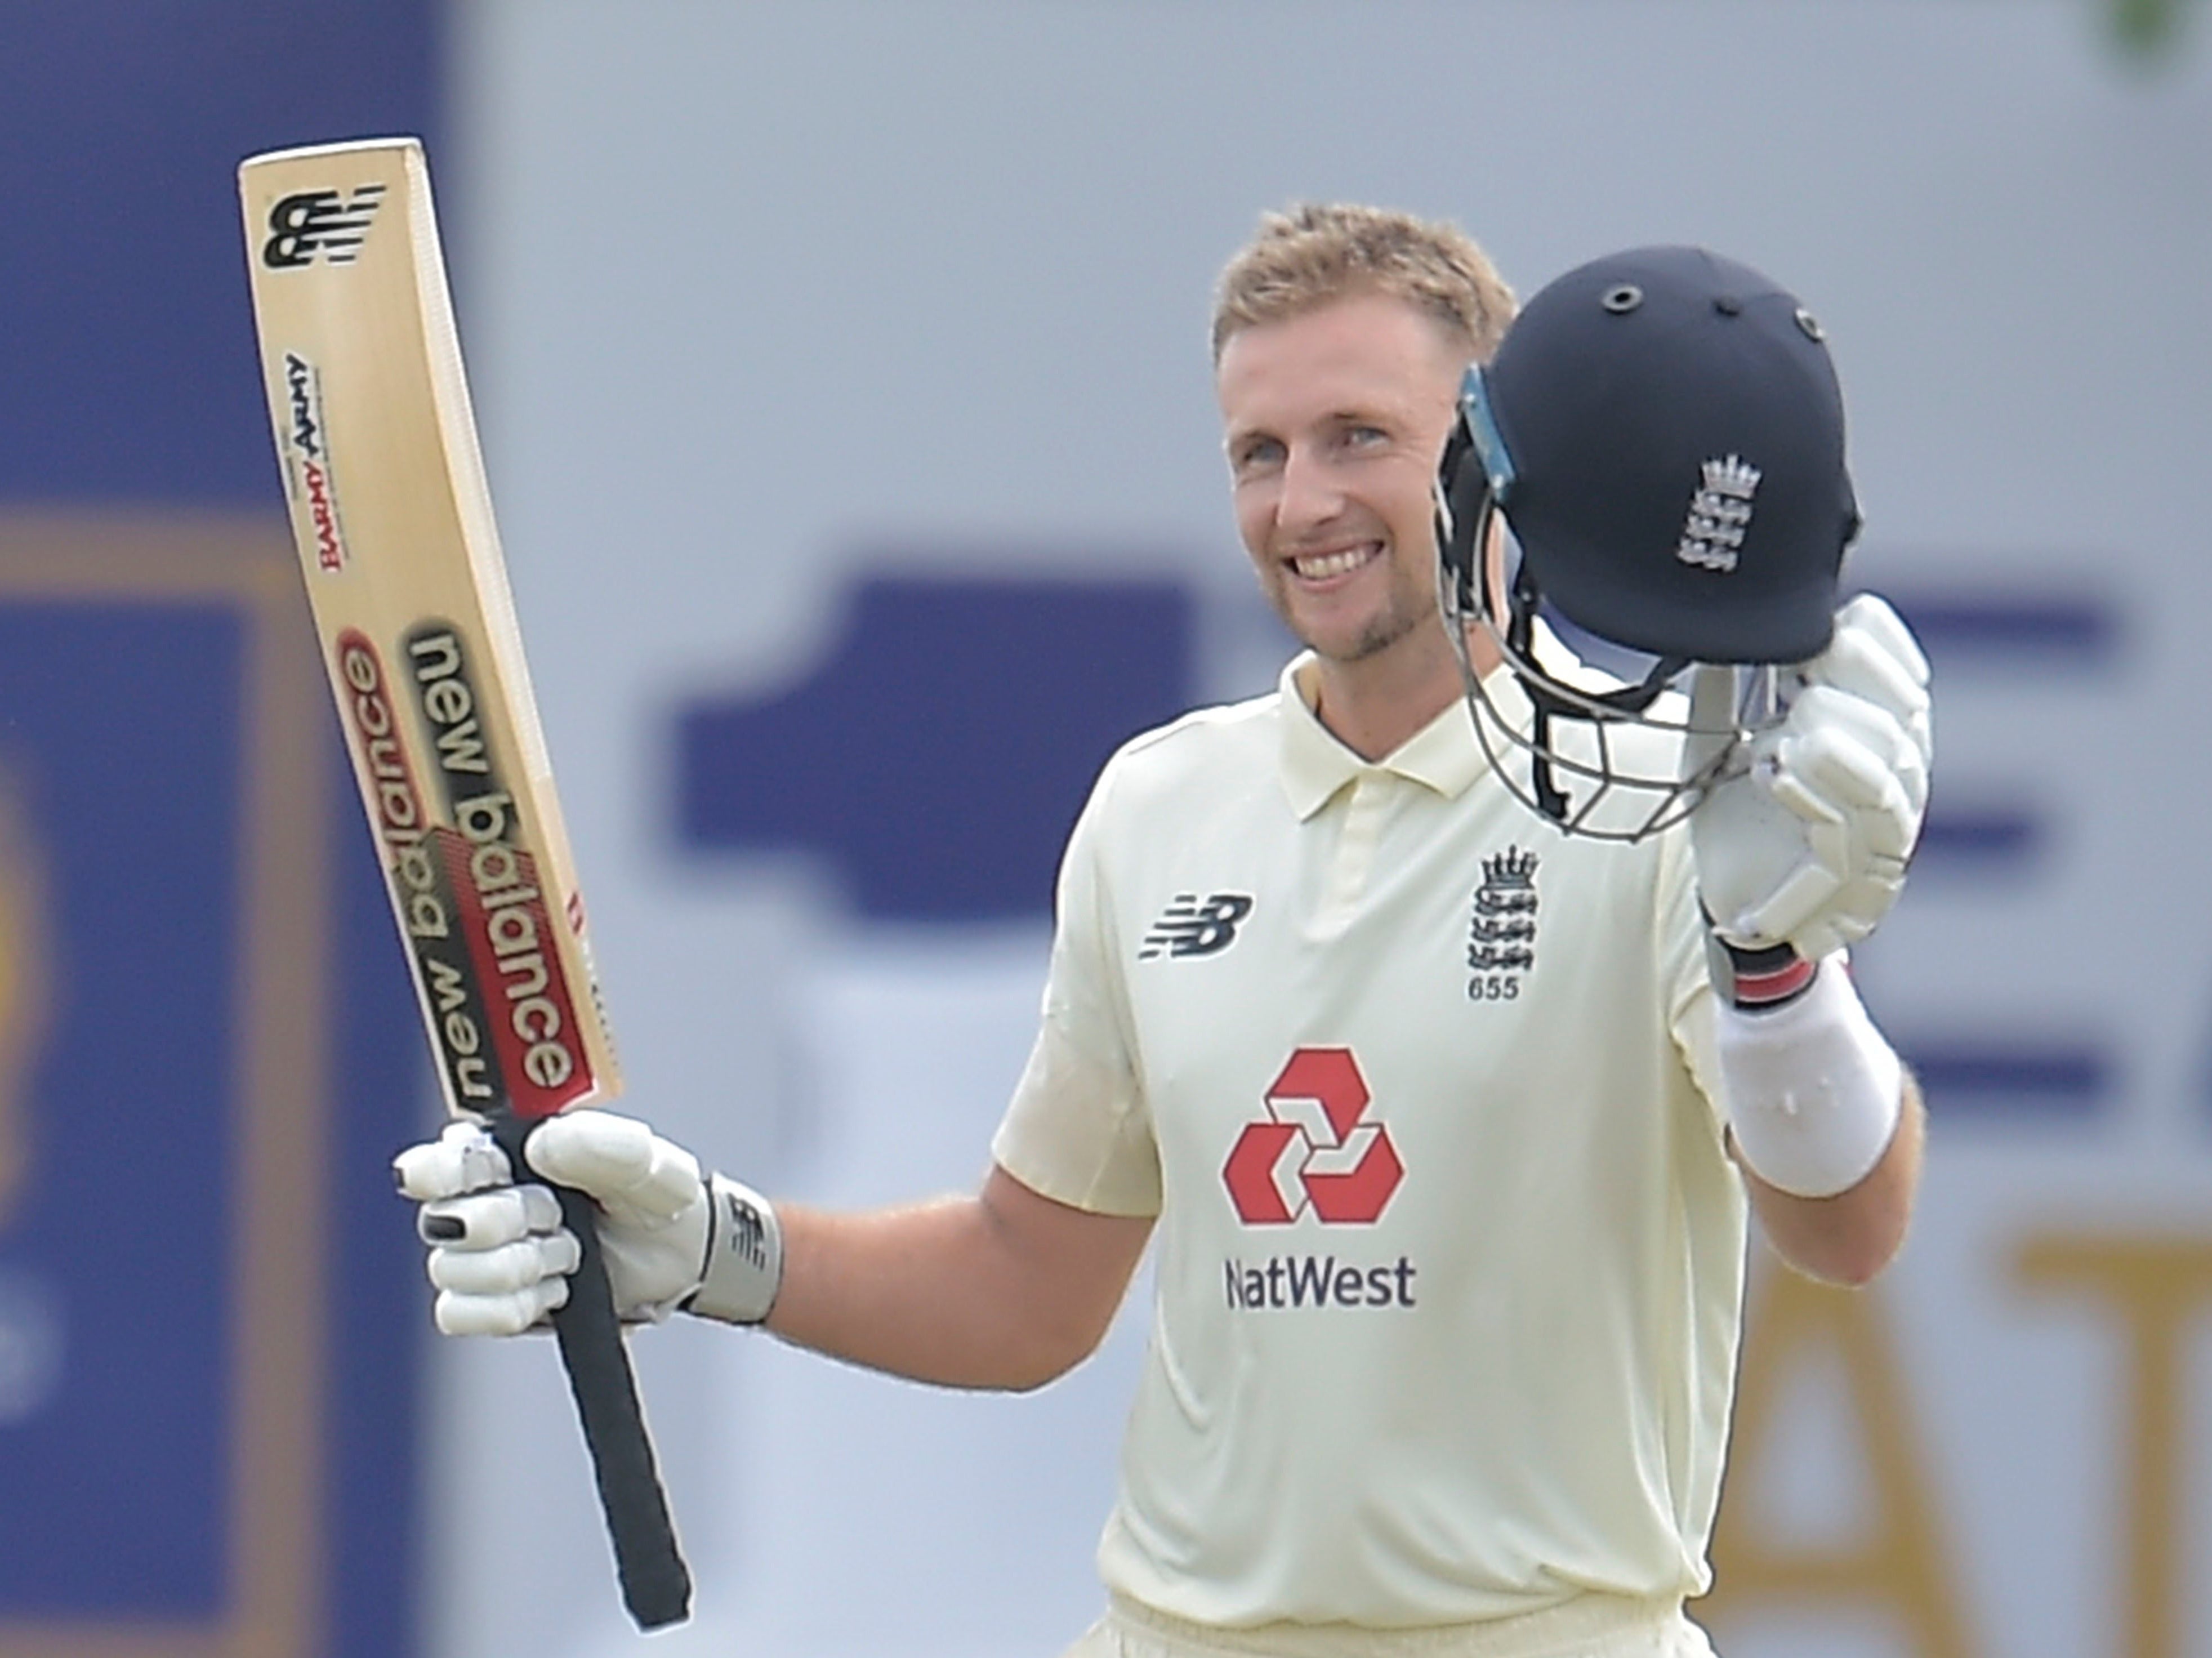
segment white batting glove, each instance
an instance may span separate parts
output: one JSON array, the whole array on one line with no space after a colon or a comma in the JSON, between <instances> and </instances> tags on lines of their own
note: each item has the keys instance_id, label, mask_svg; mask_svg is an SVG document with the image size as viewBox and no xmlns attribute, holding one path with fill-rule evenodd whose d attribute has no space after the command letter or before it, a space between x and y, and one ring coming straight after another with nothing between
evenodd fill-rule
<instances>
[{"instance_id":1,"label":"white batting glove","mask_svg":"<svg viewBox=\"0 0 2212 1658\"><path fill-rule=\"evenodd\" d=\"M538 1175L592 1197L599 1212L597 1230L617 1315L626 1323L659 1321L678 1309L732 1322L757 1322L767 1315L781 1278L781 1233L772 1209L761 1196L724 1175L703 1175L695 1157L636 1120L595 1108L548 1119L526 1140L524 1154ZM559 1203L544 1185L514 1184L508 1158L481 1125L456 1121L436 1140L407 1149L393 1161L399 1190L421 1203L417 1232L431 1247L427 1270L437 1290L436 1326L447 1334L516 1334L541 1325L568 1300L568 1278L581 1256L577 1239L562 1225Z\"/></svg>"},{"instance_id":2,"label":"white batting glove","mask_svg":"<svg viewBox=\"0 0 2212 1658\"><path fill-rule=\"evenodd\" d=\"M1784 944L1813 963L1869 935L1886 915L1901 890L1925 813L1932 758L1932 714L1927 659L1894 609L1873 594L1860 594L1842 607L1829 649L1784 675L1784 720L1747 740L1739 773L1710 790L1689 820L1700 896L1719 939L1739 951L1763 951ZM1692 725L1706 728L1733 720L1734 671L1710 666L1698 668L1692 686ZM1693 740L1688 764L1709 760Z\"/></svg>"}]
</instances>

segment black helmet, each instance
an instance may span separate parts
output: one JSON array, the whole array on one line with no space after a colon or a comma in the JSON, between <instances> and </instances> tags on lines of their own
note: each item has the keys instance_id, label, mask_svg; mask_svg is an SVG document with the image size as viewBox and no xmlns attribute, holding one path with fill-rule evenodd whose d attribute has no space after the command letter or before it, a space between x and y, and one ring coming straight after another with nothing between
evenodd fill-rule
<instances>
[{"instance_id":1,"label":"black helmet","mask_svg":"<svg viewBox=\"0 0 2212 1658\"><path fill-rule=\"evenodd\" d=\"M1439 476L1441 580L1456 643L1468 623L1491 629L1533 707L1524 720L1506 720L1468 674L1480 735L1486 713L1534 758L1532 804L1571 828L1592 825L1568 811L1549 771L1556 764L1613 786L1662 790L1662 780L1622 775L1610 760L1563 760L1549 741L1553 718L1656 724L1652 705L1690 664L1782 665L1809 659L1830 642L1843 557L1861 522L1845 464L1843 401L1821 328L1797 299L1755 270L1699 248L1658 246L1613 254L1577 268L1541 289L1510 326L1492 364L1469 370ZM1583 675L1565 683L1538 661L1534 633L1540 615L1601 643L1649 655L1626 683L1597 692ZM1482 579L1480 552L1493 513L1510 528L1519 557L1501 595ZM1633 829L1640 835L1686 814L1704 780L1664 779L1661 805Z\"/></svg>"}]
</instances>

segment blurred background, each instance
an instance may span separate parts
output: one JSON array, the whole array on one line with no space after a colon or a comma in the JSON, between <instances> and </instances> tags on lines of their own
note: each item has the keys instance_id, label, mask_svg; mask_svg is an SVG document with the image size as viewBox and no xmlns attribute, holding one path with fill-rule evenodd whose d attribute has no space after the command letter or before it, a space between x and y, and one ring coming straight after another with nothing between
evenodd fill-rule
<instances>
[{"instance_id":1,"label":"blurred background","mask_svg":"<svg viewBox=\"0 0 2212 1658\"><path fill-rule=\"evenodd\" d=\"M1851 574L1894 597L1930 648L1941 701L1938 793L1911 896L1860 961L1867 996L1928 1082L1935 1145L1921 1222L1901 1265L1856 1298L1759 1273L1710 1619L1732 1658L2188 1658L2212 1637L2212 975L2202 644L2212 586L2202 505L2212 417L2212 39L2186 0L12 0L0 13L0 1654L41 1658L588 1658L633 1650L550 1345L438 1345L389 1154L435 1121L421 1038L315 667L258 387L232 169L256 149L404 131L428 140L495 494L637 1111L770 1192L859 1203L968 1186L1029 1043L1057 848L1093 769L1121 737L1191 702L1265 689L1288 648L1255 597L1228 513L1205 344L1211 280L1265 209L1309 197L1364 198L1459 221L1526 295L1581 259L1644 241L1700 241L1775 274L1822 318L1844 377L1867 534ZM968 1399L888 1382L697 1324L647 1332L634 1346L698 1588L695 1619L654 1649L790 1658L1056 1654L1098 1609L1091 1560L1144 1324L1140 1293L1095 1362L1036 1396Z\"/></svg>"}]
</instances>

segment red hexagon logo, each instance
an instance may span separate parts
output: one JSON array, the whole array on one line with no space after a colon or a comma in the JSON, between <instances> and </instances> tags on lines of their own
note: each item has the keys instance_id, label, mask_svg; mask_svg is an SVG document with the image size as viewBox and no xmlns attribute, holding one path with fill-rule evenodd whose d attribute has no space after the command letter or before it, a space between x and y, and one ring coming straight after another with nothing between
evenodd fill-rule
<instances>
[{"instance_id":1,"label":"red hexagon logo","mask_svg":"<svg viewBox=\"0 0 2212 1658\"><path fill-rule=\"evenodd\" d=\"M1264 1095L1268 1116L1243 1127L1221 1172L1232 1204L1247 1225L1288 1224L1309 1211L1326 1224L1366 1224L1377 1221L1403 1178L1404 1166L1383 1124L1364 1121L1372 1097L1350 1048L1313 1048L1297 1049Z\"/></svg>"}]
</instances>

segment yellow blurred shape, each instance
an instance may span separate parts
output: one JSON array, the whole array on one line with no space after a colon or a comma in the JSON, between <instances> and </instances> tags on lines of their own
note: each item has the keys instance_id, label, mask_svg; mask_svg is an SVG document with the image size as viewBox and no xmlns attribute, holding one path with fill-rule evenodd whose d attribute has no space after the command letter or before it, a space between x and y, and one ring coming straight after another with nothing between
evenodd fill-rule
<instances>
[{"instance_id":1,"label":"yellow blurred shape","mask_svg":"<svg viewBox=\"0 0 2212 1658\"><path fill-rule=\"evenodd\" d=\"M31 1161L31 1108L27 1096L38 1036L43 1029L48 966L42 869L33 856L27 827L12 779L0 773L0 1229L8 1224Z\"/></svg>"}]
</instances>

